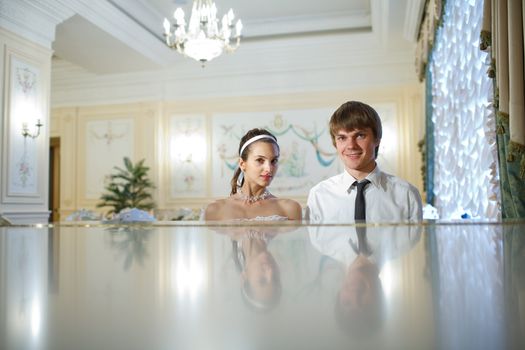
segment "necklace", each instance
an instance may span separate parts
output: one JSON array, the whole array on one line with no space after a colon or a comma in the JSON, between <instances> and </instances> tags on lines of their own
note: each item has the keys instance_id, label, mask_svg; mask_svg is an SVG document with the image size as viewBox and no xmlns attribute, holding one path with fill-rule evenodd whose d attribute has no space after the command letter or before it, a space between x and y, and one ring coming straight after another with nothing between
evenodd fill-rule
<instances>
[{"instance_id":1,"label":"necklace","mask_svg":"<svg viewBox=\"0 0 525 350\"><path fill-rule=\"evenodd\" d=\"M252 204L258 201L263 200L269 197L270 196L270 192L266 189L264 191L261 195L252 196L244 194L241 188L239 191L240 199L248 203L248 204Z\"/></svg>"}]
</instances>

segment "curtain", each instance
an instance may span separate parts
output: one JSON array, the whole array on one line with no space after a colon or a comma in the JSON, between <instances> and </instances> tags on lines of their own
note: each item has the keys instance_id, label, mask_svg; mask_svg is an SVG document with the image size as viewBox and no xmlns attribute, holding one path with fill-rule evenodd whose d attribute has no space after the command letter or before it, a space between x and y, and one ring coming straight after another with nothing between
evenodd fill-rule
<instances>
[{"instance_id":1,"label":"curtain","mask_svg":"<svg viewBox=\"0 0 525 350\"><path fill-rule=\"evenodd\" d=\"M427 68L425 83L425 135L426 159L424 180L426 196L426 202L434 206L434 175L435 155L434 128L434 124L432 120L433 111L432 108L432 76L429 71L429 65Z\"/></svg>"},{"instance_id":2,"label":"curtain","mask_svg":"<svg viewBox=\"0 0 525 350\"><path fill-rule=\"evenodd\" d=\"M525 106L524 83L524 15L525 7L523 3L525 0L485 0L483 21L480 36L480 49L489 52L492 56L492 65L488 73L490 77L494 79L495 106L497 117L497 137L502 208L502 218L525 218Z\"/></svg>"},{"instance_id":3,"label":"curtain","mask_svg":"<svg viewBox=\"0 0 525 350\"><path fill-rule=\"evenodd\" d=\"M435 40L436 32L441 20L443 4L443 0L426 0L425 9L419 31L416 49L416 55L415 64L416 72L420 81L424 81L427 75L427 67Z\"/></svg>"},{"instance_id":4,"label":"curtain","mask_svg":"<svg viewBox=\"0 0 525 350\"><path fill-rule=\"evenodd\" d=\"M445 2L433 42L432 50L428 57L427 71L425 76L426 90L426 99L427 184L426 189L427 201L436 207L442 219L476 218L489 219L497 219L501 214L500 208L496 132L495 112L492 107L493 82L485 73L491 58L489 54L478 49L483 16L483 0L474 0L457 2L449 1Z\"/></svg>"},{"instance_id":5,"label":"curtain","mask_svg":"<svg viewBox=\"0 0 525 350\"><path fill-rule=\"evenodd\" d=\"M415 67L417 76L421 82L425 81L425 136L422 141L422 152L424 164L423 173L423 179L426 202L434 206L434 153L435 149L434 138L434 126L432 120L432 79L429 73L429 62L431 58L431 54L435 41L436 31L440 24L442 15L443 4L443 0L427 0L425 6L423 17L420 26L416 48L416 52Z\"/></svg>"}]
</instances>

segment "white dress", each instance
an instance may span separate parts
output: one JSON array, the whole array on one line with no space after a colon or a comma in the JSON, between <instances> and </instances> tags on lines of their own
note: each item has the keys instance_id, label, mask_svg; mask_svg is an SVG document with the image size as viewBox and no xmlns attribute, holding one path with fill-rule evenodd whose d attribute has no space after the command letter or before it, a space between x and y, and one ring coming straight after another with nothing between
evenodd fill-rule
<instances>
[{"instance_id":1,"label":"white dress","mask_svg":"<svg viewBox=\"0 0 525 350\"><path fill-rule=\"evenodd\" d=\"M262 229L255 227L250 227L250 229L243 233L243 234L238 241L239 246L242 247L243 242L247 239L256 239L261 240L268 244L271 239L277 234L278 234L278 230L273 229L269 229L264 228L264 225L258 225ZM253 218L248 218L234 219L231 221L240 222L250 222L273 221L286 221L289 219L283 216L277 215L271 215L269 216L257 216Z\"/></svg>"},{"instance_id":2,"label":"white dress","mask_svg":"<svg viewBox=\"0 0 525 350\"><path fill-rule=\"evenodd\" d=\"M271 215L269 216L257 216L253 218L245 218L233 219L230 221L284 221L288 220L288 217L286 217L278 215ZM206 210L202 209L200 214L199 221L205 221L204 216L205 211Z\"/></svg>"},{"instance_id":3,"label":"white dress","mask_svg":"<svg viewBox=\"0 0 525 350\"><path fill-rule=\"evenodd\" d=\"M243 221L283 221L288 220L288 218L283 216L277 215L272 215L268 216L257 216L253 218L250 218L236 219L234 220Z\"/></svg>"}]
</instances>

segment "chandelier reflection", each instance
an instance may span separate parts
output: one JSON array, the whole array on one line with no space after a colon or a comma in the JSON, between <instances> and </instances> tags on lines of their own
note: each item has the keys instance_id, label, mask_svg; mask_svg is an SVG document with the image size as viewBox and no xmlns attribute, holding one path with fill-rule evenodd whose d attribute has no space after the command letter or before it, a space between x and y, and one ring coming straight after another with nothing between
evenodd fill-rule
<instances>
[{"instance_id":1,"label":"chandelier reflection","mask_svg":"<svg viewBox=\"0 0 525 350\"><path fill-rule=\"evenodd\" d=\"M217 8L215 4L212 0L195 0L193 3L192 12L187 27L184 13L181 8L177 8L174 12L173 16L176 22L172 25L165 17L164 24L164 35L166 38L166 43L170 48L175 49L180 53L203 63L211 60L225 52L233 52L239 47L242 27L242 23L240 19L233 26L234 16L232 8L223 16L220 22L217 18ZM232 37L234 29L236 34Z\"/></svg>"}]
</instances>

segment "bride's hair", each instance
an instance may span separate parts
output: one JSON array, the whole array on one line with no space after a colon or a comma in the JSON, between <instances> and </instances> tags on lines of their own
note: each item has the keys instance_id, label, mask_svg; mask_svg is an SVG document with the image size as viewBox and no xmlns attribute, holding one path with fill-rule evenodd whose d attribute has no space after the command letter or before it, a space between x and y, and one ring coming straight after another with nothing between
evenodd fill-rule
<instances>
[{"instance_id":1,"label":"bride's hair","mask_svg":"<svg viewBox=\"0 0 525 350\"><path fill-rule=\"evenodd\" d=\"M255 128L250 130L241 138L238 151L240 153L242 149L242 153L238 155L245 161L246 161L252 145L253 143L248 144L243 150L243 147L247 141L257 136L263 135L267 135L271 137L268 137L259 139L258 141L275 144L279 148L276 137L270 132L264 129ZM239 182L239 177L241 173L240 167L237 168L231 180L231 191L230 195L237 194L237 188L242 186L244 182L244 177L242 177Z\"/></svg>"}]
</instances>

